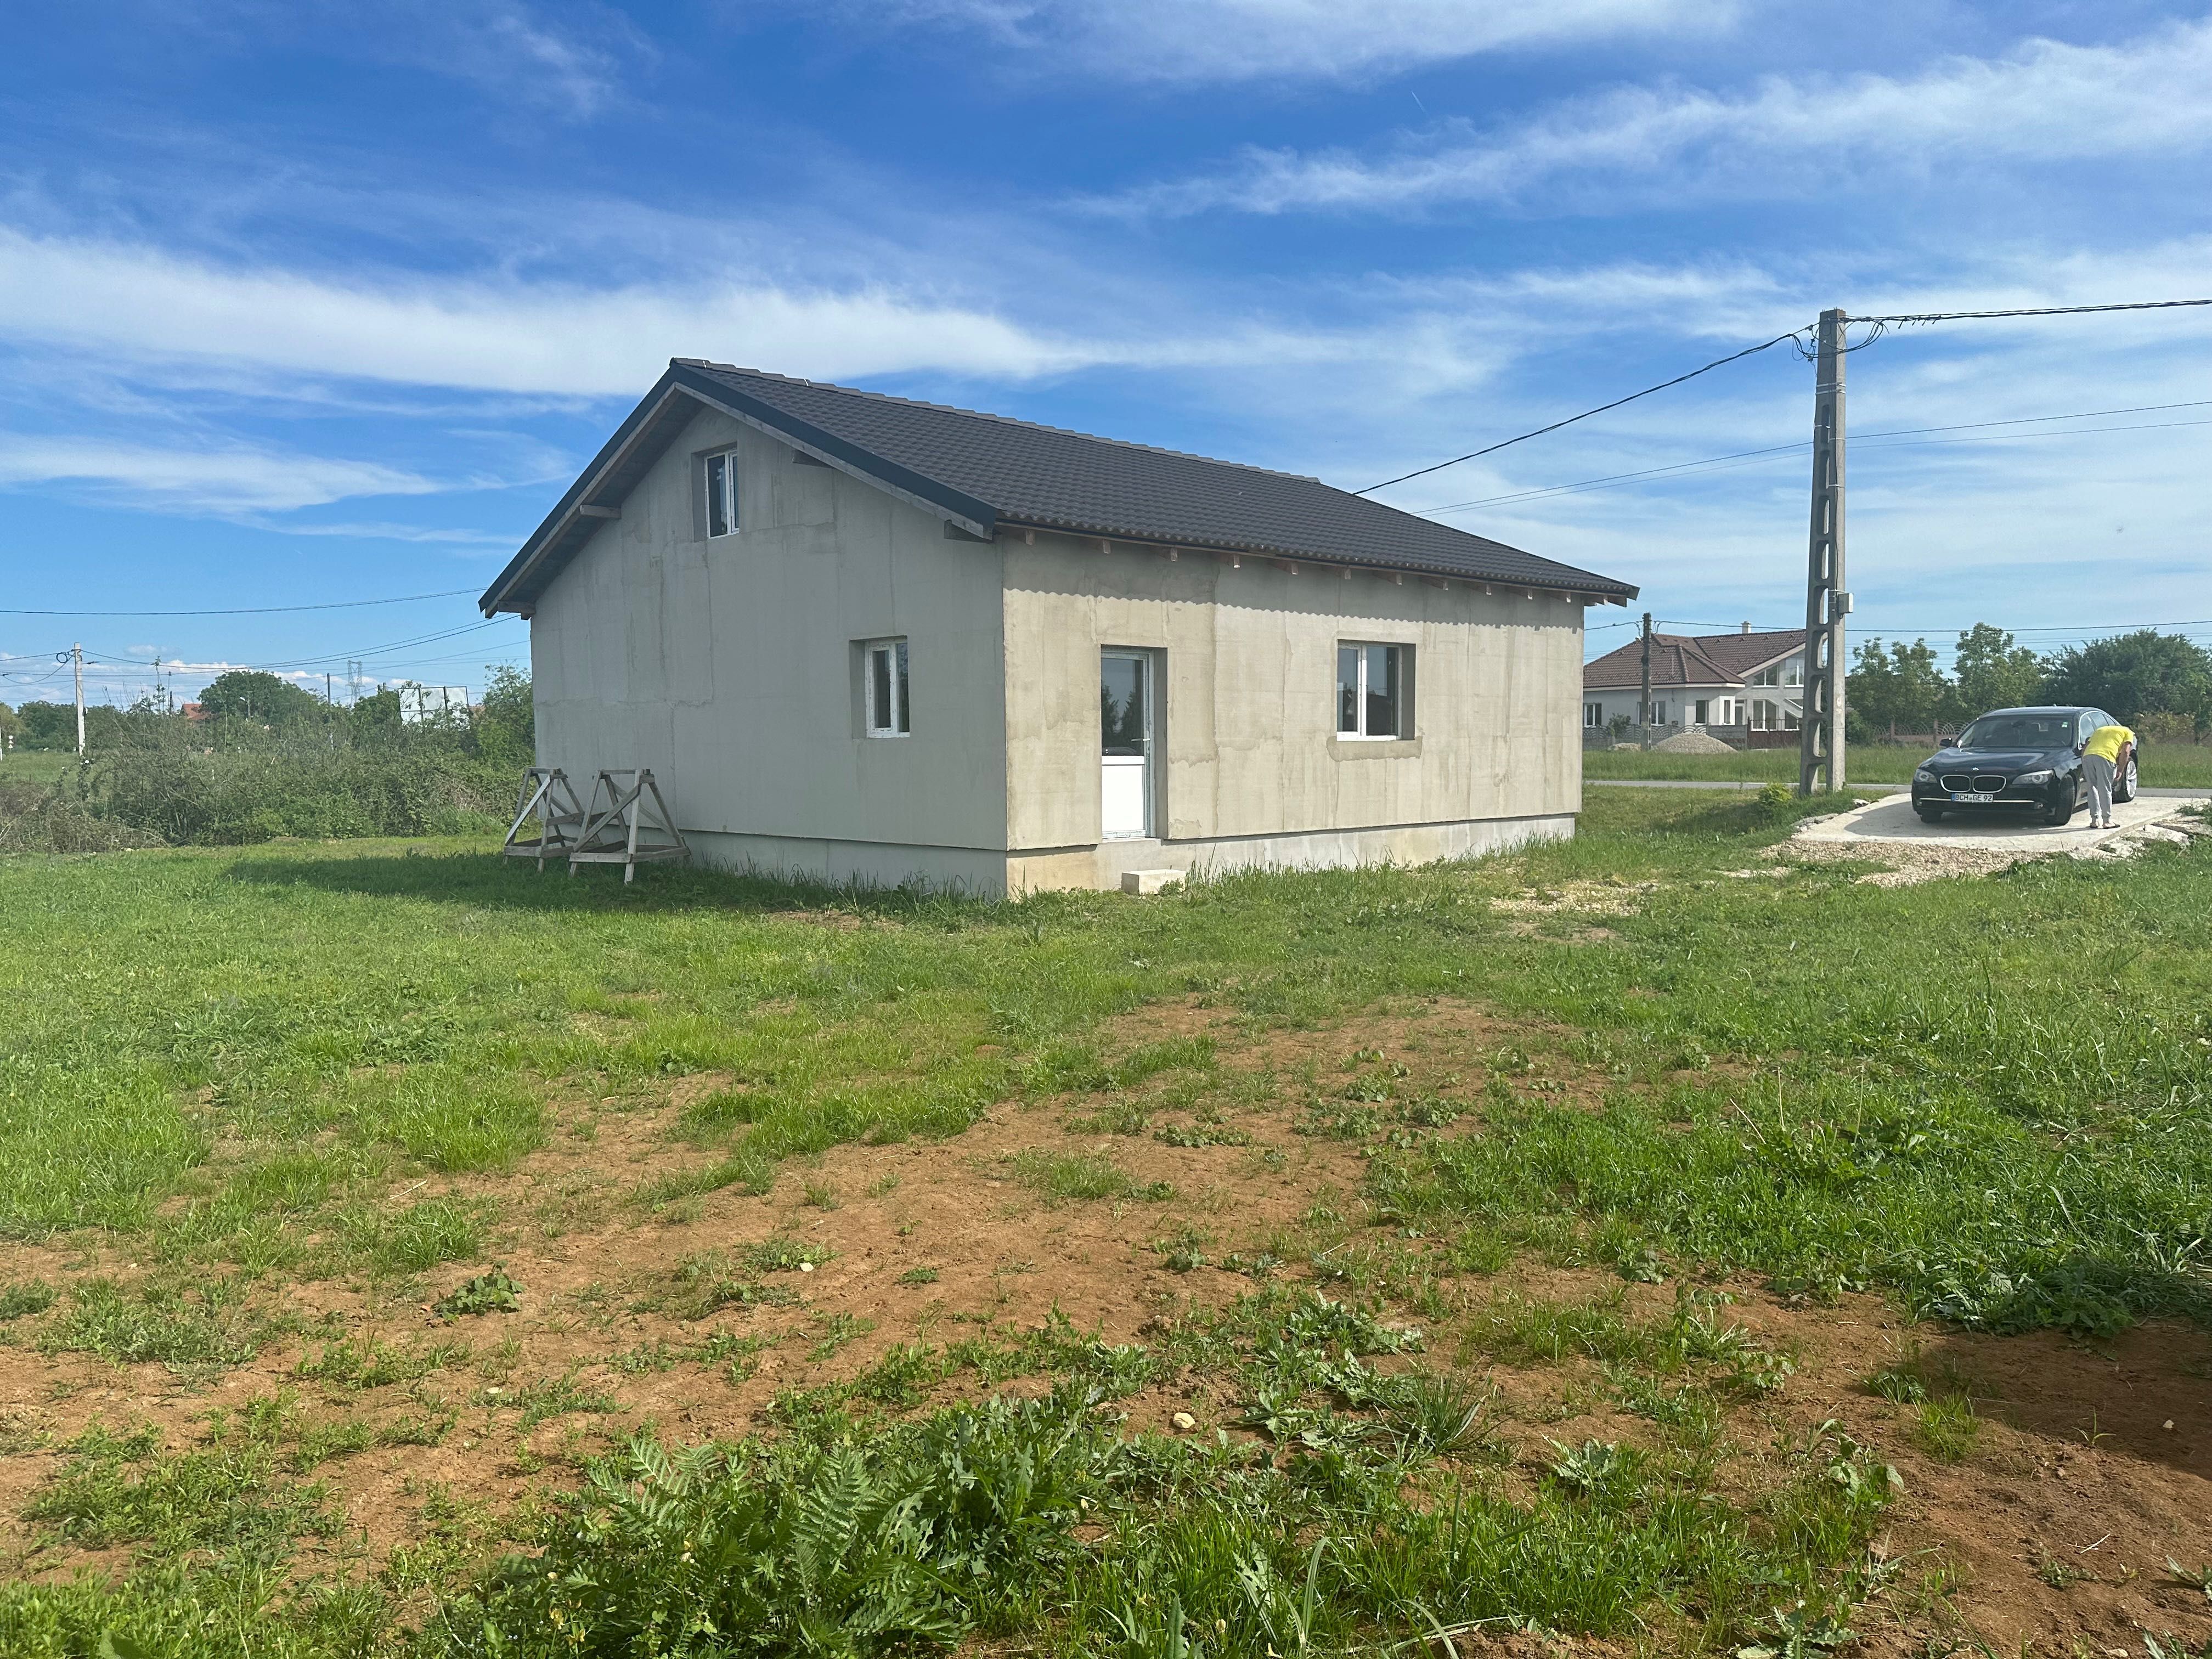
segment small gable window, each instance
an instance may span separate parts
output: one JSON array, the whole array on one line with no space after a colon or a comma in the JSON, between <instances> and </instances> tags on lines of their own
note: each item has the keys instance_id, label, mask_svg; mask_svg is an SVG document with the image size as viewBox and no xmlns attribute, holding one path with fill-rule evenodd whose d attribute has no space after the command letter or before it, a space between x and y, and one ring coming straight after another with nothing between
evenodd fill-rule
<instances>
[{"instance_id":1,"label":"small gable window","mask_svg":"<svg viewBox=\"0 0 2212 1659\"><path fill-rule=\"evenodd\" d=\"M712 538L737 532L740 526L737 453L733 451L708 455L704 459L705 517L708 533Z\"/></svg>"}]
</instances>

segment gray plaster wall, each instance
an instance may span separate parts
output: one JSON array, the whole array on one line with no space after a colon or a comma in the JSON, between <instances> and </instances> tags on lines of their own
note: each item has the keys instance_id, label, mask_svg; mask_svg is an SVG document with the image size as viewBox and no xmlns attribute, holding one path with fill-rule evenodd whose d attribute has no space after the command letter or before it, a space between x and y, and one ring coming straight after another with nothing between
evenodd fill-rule
<instances>
[{"instance_id":1,"label":"gray plaster wall","mask_svg":"<svg viewBox=\"0 0 2212 1659\"><path fill-rule=\"evenodd\" d=\"M1443 856L1570 829L1581 804L1582 607L1577 603L1455 583L1448 588L1244 558L1238 566L1189 552L1172 562L1152 550L1040 534L1034 544L1005 549L1009 848L1016 856L1015 884L1105 884L1136 856L1158 867L1190 867L1193 862L1334 863ZM1099 843L1098 656L1109 646L1158 651L1166 681L1158 843ZM1414 735L1396 743L1340 739L1335 733L1336 648L1346 641L1413 647Z\"/></svg>"},{"instance_id":2,"label":"gray plaster wall","mask_svg":"<svg viewBox=\"0 0 2212 1659\"><path fill-rule=\"evenodd\" d=\"M1003 886L1006 792L1000 614L1001 549L946 538L939 520L828 466L799 464L793 448L717 412L704 410L541 597L531 625L539 763L564 768L582 788L599 768L652 766L679 825L710 860L894 882L908 874L995 890ZM909 640L913 734L891 739L862 735L856 642L899 635ZM740 452L740 530L731 536L706 538L695 482L699 454L733 446Z\"/></svg>"},{"instance_id":3,"label":"gray plaster wall","mask_svg":"<svg viewBox=\"0 0 2212 1659\"><path fill-rule=\"evenodd\" d=\"M1449 589L1244 559L1240 565L1041 532L1002 532L996 545L949 537L937 517L718 412L703 410L539 599L531 629L540 760L586 787L598 769L650 765L697 856L714 863L888 884L911 878L977 890L1114 884L1122 870L1425 861L1571 833L1581 801L1581 606L1454 582ZM1158 652L1165 696L1158 738L1161 840L1101 842L1098 653L1109 646ZM1341 741L1334 732L1335 652L1345 640L1412 645L1415 735L1401 742ZM912 735L870 739L860 715L858 642L889 636L909 641ZM734 447L740 456L741 529L726 538L705 536L696 471L702 453Z\"/></svg>"}]
</instances>

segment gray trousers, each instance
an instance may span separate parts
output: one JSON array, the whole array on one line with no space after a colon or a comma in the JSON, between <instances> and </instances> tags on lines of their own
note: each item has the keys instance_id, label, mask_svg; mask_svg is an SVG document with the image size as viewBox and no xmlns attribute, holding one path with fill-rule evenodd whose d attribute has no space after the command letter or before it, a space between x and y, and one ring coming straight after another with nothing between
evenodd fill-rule
<instances>
[{"instance_id":1,"label":"gray trousers","mask_svg":"<svg viewBox=\"0 0 2212 1659\"><path fill-rule=\"evenodd\" d=\"M2089 801L2093 820L2102 822L2111 820L2113 811L2112 790L2115 776L2114 763L2100 756L2091 754L2083 756L2083 770L2089 791Z\"/></svg>"}]
</instances>

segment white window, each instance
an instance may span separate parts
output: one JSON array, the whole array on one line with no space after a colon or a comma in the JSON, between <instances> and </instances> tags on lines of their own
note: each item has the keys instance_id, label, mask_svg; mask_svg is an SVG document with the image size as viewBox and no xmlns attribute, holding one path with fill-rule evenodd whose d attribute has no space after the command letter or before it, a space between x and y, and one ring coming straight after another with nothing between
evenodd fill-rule
<instances>
[{"instance_id":1,"label":"white window","mask_svg":"<svg viewBox=\"0 0 2212 1659\"><path fill-rule=\"evenodd\" d=\"M740 527L737 451L708 455L704 459L705 520L708 534L713 538L737 532Z\"/></svg>"},{"instance_id":2,"label":"white window","mask_svg":"<svg viewBox=\"0 0 2212 1659\"><path fill-rule=\"evenodd\" d=\"M1583 726L1587 728L1597 728L1604 726L1603 704L1599 702L1589 702L1583 704Z\"/></svg>"},{"instance_id":3,"label":"white window","mask_svg":"<svg viewBox=\"0 0 2212 1659\"><path fill-rule=\"evenodd\" d=\"M1752 704L1752 726L1753 729L1765 731L1778 729L1779 713L1778 705L1771 700L1757 699Z\"/></svg>"},{"instance_id":4,"label":"white window","mask_svg":"<svg viewBox=\"0 0 2212 1659\"><path fill-rule=\"evenodd\" d=\"M1782 666L1782 678L1780 683L1786 686L1796 686L1802 684L1803 668L1802 657L1793 656L1786 660Z\"/></svg>"},{"instance_id":5,"label":"white window","mask_svg":"<svg viewBox=\"0 0 2212 1659\"><path fill-rule=\"evenodd\" d=\"M1668 703L1662 701L1653 703L1651 722L1656 726L1665 726L1668 723Z\"/></svg>"},{"instance_id":6,"label":"white window","mask_svg":"<svg viewBox=\"0 0 2212 1659\"><path fill-rule=\"evenodd\" d=\"M1695 711L1694 724L1703 726L1708 723L1710 704L1708 700L1698 700L1695 703Z\"/></svg>"},{"instance_id":7,"label":"white window","mask_svg":"<svg viewBox=\"0 0 2212 1659\"><path fill-rule=\"evenodd\" d=\"M1340 643L1338 656L1337 690L1339 737L1391 739L1409 736L1413 729L1410 677L1412 647L1399 645Z\"/></svg>"},{"instance_id":8,"label":"white window","mask_svg":"<svg viewBox=\"0 0 2212 1659\"><path fill-rule=\"evenodd\" d=\"M908 701L908 647L906 639L870 641L862 646L863 692L866 734L872 738L896 738L910 734Z\"/></svg>"}]
</instances>

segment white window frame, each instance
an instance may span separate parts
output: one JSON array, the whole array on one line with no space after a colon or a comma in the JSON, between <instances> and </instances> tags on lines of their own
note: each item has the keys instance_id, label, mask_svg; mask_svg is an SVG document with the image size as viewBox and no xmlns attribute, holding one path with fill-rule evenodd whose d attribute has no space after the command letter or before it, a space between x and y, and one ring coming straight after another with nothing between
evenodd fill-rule
<instances>
[{"instance_id":1,"label":"white window frame","mask_svg":"<svg viewBox=\"0 0 2212 1659\"><path fill-rule=\"evenodd\" d=\"M733 449L711 453L702 457L701 475L704 508L703 523L708 538L739 533L742 527L742 503L738 483L738 451ZM714 528L718 509L721 511L726 528L719 531Z\"/></svg>"},{"instance_id":2,"label":"white window frame","mask_svg":"<svg viewBox=\"0 0 2212 1659\"><path fill-rule=\"evenodd\" d=\"M860 642L863 734L872 739L903 738L911 735L909 688L910 655L908 641L903 635ZM882 687L888 707L879 704L878 673L879 665L883 672Z\"/></svg>"},{"instance_id":3,"label":"white window frame","mask_svg":"<svg viewBox=\"0 0 2212 1659\"><path fill-rule=\"evenodd\" d=\"M1583 704L1583 726L1585 729L1600 729L1605 725L1602 701L1586 701Z\"/></svg>"},{"instance_id":4,"label":"white window frame","mask_svg":"<svg viewBox=\"0 0 2212 1659\"><path fill-rule=\"evenodd\" d=\"M1346 742L1391 742L1408 740L1413 730L1413 647L1401 641L1340 640L1331 691L1336 739ZM1368 714L1368 672L1370 650L1381 649L1396 653L1398 689L1395 731L1372 733L1365 729ZM1357 730L1345 730L1340 699L1343 688L1341 653L1347 649L1356 653L1355 706Z\"/></svg>"}]
</instances>

